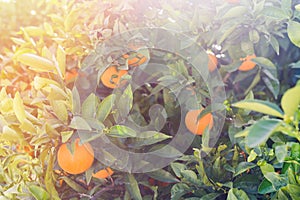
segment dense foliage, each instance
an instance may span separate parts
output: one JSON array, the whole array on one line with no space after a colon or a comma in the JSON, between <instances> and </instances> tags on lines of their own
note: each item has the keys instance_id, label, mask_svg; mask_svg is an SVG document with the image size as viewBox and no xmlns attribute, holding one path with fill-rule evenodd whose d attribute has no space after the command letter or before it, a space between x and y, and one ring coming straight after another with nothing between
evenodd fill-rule
<instances>
[{"instance_id":1,"label":"dense foliage","mask_svg":"<svg viewBox=\"0 0 300 200\"><path fill-rule=\"evenodd\" d=\"M187 199L192 200L217 199L299 199L300 193L300 85L298 81L300 74L300 2L296 0L169 0L162 1L124 0L73 0L23 1L18 0L10 2L0 1L0 71L0 199L136 199ZM125 151L137 153L150 152L165 148L159 154L164 158L181 155L162 168L142 173L133 173L148 165L144 162L127 163L123 170L119 167L128 159L114 150L111 146L116 146ZM183 118L190 109L200 109L198 119L212 113L215 122L204 127L194 135ZM93 156L89 161L92 165L86 166L85 160L80 159L78 136L83 143L89 142L94 149ZM57 155L63 145L65 154L70 149L81 168L72 169L73 163L65 163L69 171L63 169L62 164L67 157ZM104 76L107 65L117 67L110 78ZM203 77L198 75L196 63L205 68ZM112 80L117 78L116 72L120 77L120 87L115 87ZM176 134L181 128L187 137L181 137ZM172 139L178 137L175 145L167 145ZM125 120L129 113L135 124ZM222 102L215 102L218 98L211 94L218 94ZM149 40L142 40L145 33ZM163 47L175 50L167 52ZM132 79L138 86L130 84Z\"/></svg>"}]
</instances>

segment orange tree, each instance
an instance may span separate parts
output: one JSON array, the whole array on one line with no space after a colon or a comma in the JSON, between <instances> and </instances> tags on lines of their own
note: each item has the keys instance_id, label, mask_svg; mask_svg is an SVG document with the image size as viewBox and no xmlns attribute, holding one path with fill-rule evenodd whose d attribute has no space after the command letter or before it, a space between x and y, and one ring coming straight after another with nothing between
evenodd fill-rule
<instances>
[{"instance_id":1,"label":"orange tree","mask_svg":"<svg viewBox=\"0 0 300 200\"><path fill-rule=\"evenodd\" d=\"M299 87L295 85L299 75L299 2L288 0L246 0L234 1L212 0L199 2L195 0L145 1L140 0L86 1L41 1L33 0L26 4L21 1L1 2L1 29L0 120L1 168L0 191L2 199L24 199L33 197L37 199L232 199L297 199L299 195ZM177 155L180 145L191 142L189 147L181 151L176 160L160 169L143 173L131 173L136 169L146 167L144 162L125 163L127 158L115 151L115 146L121 151L138 153L153 152L166 146L166 152L161 151L163 157ZM139 33L129 36L123 33L127 31L160 26L164 31L158 32L159 47L179 45L173 49L184 50L198 45L203 51L191 51L183 56L178 52L167 52L144 45ZM197 67L189 57L200 54L199 64L207 68L204 72L221 77L223 84L213 86L213 90L225 89L227 99L215 109L208 84L197 72ZM217 128L219 111L226 111L225 124L219 135L211 133ZM187 137L183 137L173 146L167 145L181 127L181 120ZM198 128L198 123L206 122L207 115L213 122L204 124L200 135L191 134L188 126L193 125ZM188 112L200 109L201 113L187 120ZM130 123L125 120L128 113L135 123ZM179 38L174 37L174 31L184 39L177 43ZM105 64L115 68L110 72ZM125 44L121 49L118 38ZM155 37L149 33L150 42ZM189 134L193 136L191 141L187 140ZM69 168L80 170L73 173Z\"/></svg>"}]
</instances>

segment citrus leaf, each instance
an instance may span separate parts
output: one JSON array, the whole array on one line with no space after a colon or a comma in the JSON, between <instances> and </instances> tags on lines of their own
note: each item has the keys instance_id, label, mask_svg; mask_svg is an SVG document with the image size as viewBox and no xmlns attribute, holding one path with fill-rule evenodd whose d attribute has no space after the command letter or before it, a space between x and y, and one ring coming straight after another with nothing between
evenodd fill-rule
<instances>
[{"instance_id":1,"label":"citrus leaf","mask_svg":"<svg viewBox=\"0 0 300 200\"><path fill-rule=\"evenodd\" d=\"M250 169L255 167L256 165L254 163L244 162L240 162L236 168L234 175L234 177L239 175Z\"/></svg>"},{"instance_id":2,"label":"citrus leaf","mask_svg":"<svg viewBox=\"0 0 300 200\"><path fill-rule=\"evenodd\" d=\"M4 141L7 141L20 142L22 138L20 136L20 134L19 134L13 129L7 126L4 126L1 134L0 135L0 139Z\"/></svg>"},{"instance_id":3,"label":"citrus leaf","mask_svg":"<svg viewBox=\"0 0 300 200\"><path fill-rule=\"evenodd\" d=\"M112 94L106 97L106 98L102 100L98 107L96 117L99 121L103 122L107 117L110 113L115 101L116 95L114 94Z\"/></svg>"},{"instance_id":4,"label":"citrus leaf","mask_svg":"<svg viewBox=\"0 0 300 200\"><path fill-rule=\"evenodd\" d=\"M27 65L33 70L39 72L46 72L53 71L55 68L55 66L53 62L47 59L34 54L29 53L25 53L17 56L17 61L21 62L22 64Z\"/></svg>"},{"instance_id":5,"label":"citrus leaf","mask_svg":"<svg viewBox=\"0 0 300 200\"><path fill-rule=\"evenodd\" d=\"M71 123L70 123L69 127L72 128L79 130L87 130L91 131L92 130L88 123L83 118L78 116L74 116L72 119Z\"/></svg>"},{"instance_id":6,"label":"citrus leaf","mask_svg":"<svg viewBox=\"0 0 300 200\"><path fill-rule=\"evenodd\" d=\"M153 131L146 131L148 132L143 132L137 135L142 137L133 138L130 142L130 146L135 147L140 147L142 146L154 144L167 139L171 138L173 137L159 132Z\"/></svg>"},{"instance_id":7,"label":"citrus leaf","mask_svg":"<svg viewBox=\"0 0 300 200\"><path fill-rule=\"evenodd\" d=\"M53 100L55 101L51 101L51 105L54 112L58 119L65 123L66 122L68 121L68 113L65 103L65 101L59 100Z\"/></svg>"},{"instance_id":8,"label":"citrus leaf","mask_svg":"<svg viewBox=\"0 0 300 200\"><path fill-rule=\"evenodd\" d=\"M171 183L176 183L180 181L169 172L165 170L161 169L158 170L150 172L147 173L147 175L154 179L155 179L162 182Z\"/></svg>"},{"instance_id":9,"label":"citrus leaf","mask_svg":"<svg viewBox=\"0 0 300 200\"><path fill-rule=\"evenodd\" d=\"M82 105L82 117L86 119L90 118L94 118L96 112L96 108L97 102L98 99L94 93L91 93L85 100Z\"/></svg>"},{"instance_id":10,"label":"citrus leaf","mask_svg":"<svg viewBox=\"0 0 300 200\"><path fill-rule=\"evenodd\" d=\"M281 9L277 7L266 6L263 10L262 12L264 15L269 17L272 18L280 20L289 19L290 16Z\"/></svg>"},{"instance_id":11,"label":"citrus leaf","mask_svg":"<svg viewBox=\"0 0 300 200\"><path fill-rule=\"evenodd\" d=\"M246 100L240 101L231 105L234 107L238 107L239 108L246 109L270 115L278 117L283 118L283 113L281 109L275 104L267 101L258 100L252 99L254 100Z\"/></svg>"},{"instance_id":12,"label":"citrus leaf","mask_svg":"<svg viewBox=\"0 0 300 200\"><path fill-rule=\"evenodd\" d=\"M294 115L297 110L300 103L300 85L298 85L292 88L287 90L284 94L281 100L281 105L285 114L288 116L294 116Z\"/></svg>"},{"instance_id":13,"label":"citrus leaf","mask_svg":"<svg viewBox=\"0 0 300 200\"><path fill-rule=\"evenodd\" d=\"M44 189L43 188L36 185L31 185L30 187L29 185L29 190L36 200L50 200L50 196L48 192Z\"/></svg>"},{"instance_id":14,"label":"citrus leaf","mask_svg":"<svg viewBox=\"0 0 300 200\"><path fill-rule=\"evenodd\" d=\"M127 190L130 194L132 199L135 200L140 200L144 199L142 198L138 184L138 183L135 178L132 174L127 174L125 175L125 179L127 183L128 184L125 184Z\"/></svg>"},{"instance_id":15,"label":"citrus leaf","mask_svg":"<svg viewBox=\"0 0 300 200\"><path fill-rule=\"evenodd\" d=\"M234 7L233 7L227 12L223 15L222 19L234 18L240 16L245 15L243 14L247 12L247 8L244 6L236 6Z\"/></svg>"},{"instance_id":16,"label":"citrus leaf","mask_svg":"<svg viewBox=\"0 0 300 200\"><path fill-rule=\"evenodd\" d=\"M273 192L277 191L276 190L273 186L271 182L270 182L266 179L264 179L259 186L258 191L259 194L265 194Z\"/></svg>"},{"instance_id":17,"label":"citrus leaf","mask_svg":"<svg viewBox=\"0 0 300 200\"><path fill-rule=\"evenodd\" d=\"M299 33L300 27L300 23L295 21L290 21L289 20L287 29L288 35L288 36L293 44L297 46L298 47L300 47L300 37Z\"/></svg>"},{"instance_id":18,"label":"citrus leaf","mask_svg":"<svg viewBox=\"0 0 300 200\"><path fill-rule=\"evenodd\" d=\"M49 158L45 177L45 186L47 190L50 194L51 195L51 199L56 200L60 200L59 195L55 188L55 186L53 180L53 171L54 159L53 152L50 151L49 156Z\"/></svg>"},{"instance_id":19,"label":"citrus leaf","mask_svg":"<svg viewBox=\"0 0 300 200\"><path fill-rule=\"evenodd\" d=\"M59 75L60 73L61 77L61 78L65 77L66 65L66 54L62 46L59 45L56 52L56 57L58 64L58 68L57 70Z\"/></svg>"},{"instance_id":20,"label":"citrus leaf","mask_svg":"<svg viewBox=\"0 0 300 200\"><path fill-rule=\"evenodd\" d=\"M25 121L26 117L25 110L22 99L21 100L20 94L18 91L15 95L15 96L13 100L13 109L17 118L21 124L22 123Z\"/></svg>"},{"instance_id":21,"label":"citrus leaf","mask_svg":"<svg viewBox=\"0 0 300 200\"><path fill-rule=\"evenodd\" d=\"M227 200L249 200L249 198L246 193L242 190L240 190L236 188L231 188L233 189L230 189L228 193Z\"/></svg>"},{"instance_id":22,"label":"citrus leaf","mask_svg":"<svg viewBox=\"0 0 300 200\"><path fill-rule=\"evenodd\" d=\"M79 114L81 109L81 105L79 92L78 91L76 87L73 87L72 92L72 102L73 102L72 106L72 110L73 114Z\"/></svg>"},{"instance_id":23,"label":"citrus leaf","mask_svg":"<svg viewBox=\"0 0 300 200\"><path fill-rule=\"evenodd\" d=\"M108 136L121 138L136 137L136 132L132 129L126 126L120 125L115 125L110 128L108 133L107 134Z\"/></svg>"},{"instance_id":24,"label":"citrus leaf","mask_svg":"<svg viewBox=\"0 0 300 200\"><path fill-rule=\"evenodd\" d=\"M87 192L86 189L85 189L80 185L71 179L65 176L61 178L63 179L61 180L64 180L70 187L76 191L81 193L85 193Z\"/></svg>"},{"instance_id":25,"label":"citrus leaf","mask_svg":"<svg viewBox=\"0 0 300 200\"><path fill-rule=\"evenodd\" d=\"M259 121L253 125L252 125L246 138L247 144L248 146L252 148L264 143L265 142L266 142L271 135L281 123L281 120L273 119L265 119L267 120L263 120Z\"/></svg>"}]
</instances>

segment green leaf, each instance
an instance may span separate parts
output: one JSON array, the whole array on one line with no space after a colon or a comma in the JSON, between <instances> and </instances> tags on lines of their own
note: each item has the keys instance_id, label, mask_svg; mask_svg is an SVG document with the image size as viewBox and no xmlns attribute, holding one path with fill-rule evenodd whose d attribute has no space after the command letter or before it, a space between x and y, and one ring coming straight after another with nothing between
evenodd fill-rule
<instances>
[{"instance_id":1,"label":"green leaf","mask_svg":"<svg viewBox=\"0 0 300 200\"><path fill-rule=\"evenodd\" d=\"M49 158L46 172L45 179L45 186L48 192L50 193L51 199L56 200L60 200L59 195L55 187L53 179L53 171L54 159L53 152L50 151L49 156Z\"/></svg>"},{"instance_id":2,"label":"green leaf","mask_svg":"<svg viewBox=\"0 0 300 200\"><path fill-rule=\"evenodd\" d=\"M289 19L290 16L283 10L277 7L273 6L272 7L270 6L266 6L263 10L262 12L264 15L269 17L272 18L279 20Z\"/></svg>"},{"instance_id":3,"label":"green leaf","mask_svg":"<svg viewBox=\"0 0 300 200\"><path fill-rule=\"evenodd\" d=\"M18 91L15 95L14 99L13 100L13 109L17 118L21 124L22 123L26 120L24 119L26 119L25 110L22 99L21 100L20 94Z\"/></svg>"},{"instance_id":4,"label":"green leaf","mask_svg":"<svg viewBox=\"0 0 300 200\"><path fill-rule=\"evenodd\" d=\"M295 113L298 109L298 107L300 103L300 85L298 85L292 88L287 90L284 94L281 100L281 105L285 114L289 117L292 116L294 116Z\"/></svg>"},{"instance_id":5,"label":"green leaf","mask_svg":"<svg viewBox=\"0 0 300 200\"><path fill-rule=\"evenodd\" d=\"M299 33L300 27L300 23L295 21L290 21L289 20L287 29L288 35L288 36L293 44L297 46L298 47L300 47L300 37Z\"/></svg>"},{"instance_id":6,"label":"green leaf","mask_svg":"<svg viewBox=\"0 0 300 200\"><path fill-rule=\"evenodd\" d=\"M293 199L299 199L300 195L300 187L299 185L289 184L288 183L287 188L288 193L292 198Z\"/></svg>"},{"instance_id":7,"label":"green leaf","mask_svg":"<svg viewBox=\"0 0 300 200\"><path fill-rule=\"evenodd\" d=\"M260 165L261 172L264 174L262 175L266 175L266 174L271 172L275 172L275 170L273 166L273 165L267 163L261 166Z\"/></svg>"},{"instance_id":8,"label":"green leaf","mask_svg":"<svg viewBox=\"0 0 300 200\"><path fill-rule=\"evenodd\" d=\"M181 199L182 196L190 192L191 190L192 192L192 188L190 188L187 184L183 183L178 183L174 185L171 189L171 199L173 200L177 200Z\"/></svg>"},{"instance_id":9,"label":"green leaf","mask_svg":"<svg viewBox=\"0 0 300 200\"><path fill-rule=\"evenodd\" d=\"M130 146L135 147L133 148L138 147L149 145L151 145L160 142L167 139L171 138L173 137L159 132L153 131L147 131L145 132L140 133L137 135L142 137L133 138L130 142Z\"/></svg>"},{"instance_id":10,"label":"green leaf","mask_svg":"<svg viewBox=\"0 0 300 200\"><path fill-rule=\"evenodd\" d=\"M132 174L126 174L125 177L126 182L125 186L127 190L130 194L132 199L135 200L140 200L144 199L142 198L138 184L138 183L135 178Z\"/></svg>"},{"instance_id":11,"label":"green leaf","mask_svg":"<svg viewBox=\"0 0 300 200\"><path fill-rule=\"evenodd\" d=\"M245 14L243 13L247 13L247 9L248 11L247 7L243 6L237 6L233 7L225 13L222 17L222 19L227 19L232 18L239 17L243 15Z\"/></svg>"},{"instance_id":12,"label":"green leaf","mask_svg":"<svg viewBox=\"0 0 300 200\"><path fill-rule=\"evenodd\" d=\"M272 184L275 189L275 190L279 190L282 186L283 187L287 185L287 179L286 175L282 174L281 175L276 173L277 172L269 172L264 175L267 180L271 183L272 183Z\"/></svg>"},{"instance_id":13,"label":"green leaf","mask_svg":"<svg viewBox=\"0 0 300 200\"><path fill-rule=\"evenodd\" d=\"M242 190L240 190L236 188L231 188L233 189L230 189L228 193L227 200L249 200L249 198L246 193Z\"/></svg>"},{"instance_id":14,"label":"green leaf","mask_svg":"<svg viewBox=\"0 0 300 200\"><path fill-rule=\"evenodd\" d=\"M68 141L72 136L74 132L75 131L63 131L61 132L60 132L62 140L62 143L64 143Z\"/></svg>"},{"instance_id":15,"label":"green leaf","mask_svg":"<svg viewBox=\"0 0 300 200\"><path fill-rule=\"evenodd\" d=\"M176 176L180 178L181 176L182 178L181 172L186 169L186 165L181 163L173 162L172 161L171 165L170 165L172 169Z\"/></svg>"},{"instance_id":16,"label":"green leaf","mask_svg":"<svg viewBox=\"0 0 300 200\"><path fill-rule=\"evenodd\" d=\"M152 172L145 173L148 175L152 178L158 180L162 182L171 183L176 183L180 181L170 173L168 171L161 169L160 169Z\"/></svg>"},{"instance_id":17,"label":"green leaf","mask_svg":"<svg viewBox=\"0 0 300 200\"><path fill-rule=\"evenodd\" d=\"M115 101L116 96L115 94L111 94L101 101L101 103L99 104L97 112L96 117L99 121L103 122L107 117L110 113Z\"/></svg>"},{"instance_id":18,"label":"green leaf","mask_svg":"<svg viewBox=\"0 0 300 200\"><path fill-rule=\"evenodd\" d=\"M73 114L79 114L81 109L81 105L79 92L78 91L76 87L73 87L72 92L72 110Z\"/></svg>"},{"instance_id":19,"label":"green leaf","mask_svg":"<svg viewBox=\"0 0 300 200\"><path fill-rule=\"evenodd\" d=\"M257 100L253 99L255 100L246 100L240 101L231 105L234 107L236 107L250 110L258 112L265 114L272 115L278 117L283 118L283 113L281 109L275 104L267 101Z\"/></svg>"},{"instance_id":20,"label":"green leaf","mask_svg":"<svg viewBox=\"0 0 300 200\"><path fill-rule=\"evenodd\" d=\"M66 106L65 101L57 100L55 100L50 102L53 110L58 119L65 123L66 122L68 121L68 112Z\"/></svg>"},{"instance_id":21,"label":"green leaf","mask_svg":"<svg viewBox=\"0 0 300 200\"><path fill-rule=\"evenodd\" d=\"M29 190L36 200L50 200L50 196L48 192L47 194L47 190L46 192L44 188L43 190L43 188L36 185L31 185L30 187L29 185Z\"/></svg>"},{"instance_id":22,"label":"green leaf","mask_svg":"<svg viewBox=\"0 0 300 200\"><path fill-rule=\"evenodd\" d=\"M236 168L234 175L234 177L235 177L247 171L248 170L253 168L257 166L253 163L245 162L240 162Z\"/></svg>"},{"instance_id":23,"label":"green leaf","mask_svg":"<svg viewBox=\"0 0 300 200\"><path fill-rule=\"evenodd\" d=\"M194 171L190 170L184 170L180 173L182 174L182 178L183 180L196 185L201 185L202 183L200 179L198 179L197 175Z\"/></svg>"},{"instance_id":24,"label":"green leaf","mask_svg":"<svg viewBox=\"0 0 300 200\"><path fill-rule=\"evenodd\" d=\"M287 146L286 144L284 145L279 145L275 146L275 155L279 163L280 161L280 163L284 162L285 158L286 157L288 152Z\"/></svg>"},{"instance_id":25,"label":"green leaf","mask_svg":"<svg viewBox=\"0 0 300 200\"><path fill-rule=\"evenodd\" d=\"M63 176L62 179L63 180L67 183L67 185L71 187L71 188L77 192L81 193L85 193L83 194L87 193L87 190L84 188L79 184L74 181L70 178L66 176Z\"/></svg>"},{"instance_id":26,"label":"green leaf","mask_svg":"<svg viewBox=\"0 0 300 200\"><path fill-rule=\"evenodd\" d=\"M116 103L117 109L117 116L121 119L123 119L127 117L129 113L132 108L133 104L133 95L131 87L131 85L128 85L126 89L125 89L120 97L117 101L117 105Z\"/></svg>"},{"instance_id":27,"label":"green leaf","mask_svg":"<svg viewBox=\"0 0 300 200\"><path fill-rule=\"evenodd\" d=\"M94 118L95 116L96 110L96 106L98 102L97 101L98 99L94 93L91 93L85 100L82 105L82 117L86 119L90 118Z\"/></svg>"},{"instance_id":28,"label":"green leaf","mask_svg":"<svg viewBox=\"0 0 300 200\"><path fill-rule=\"evenodd\" d=\"M207 194L201 197L199 200L213 200L218 198L216 197L218 197L222 194L218 193L211 193Z\"/></svg>"},{"instance_id":29,"label":"green leaf","mask_svg":"<svg viewBox=\"0 0 300 200\"><path fill-rule=\"evenodd\" d=\"M70 124L69 127L72 128L79 130L87 130L91 131L92 130L88 123L87 124L86 120L81 117L77 116L74 116L72 119Z\"/></svg>"},{"instance_id":30,"label":"green leaf","mask_svg":"<svg viewBox=\"0 0 300 200\"><path fill-rule=\"evenodd\" d=\"M259 186L258 191L259 194L265 194L275 192L276 190L273 186L271 182L266 179L264 179Z\"/></svg>"},{"instance_id":31,"label":"green leaf","mask_svg":"<svg viewBox=\"0 0 300 200\"><path fill-rule=\"evenodd\" d=\"M271 135L276 129L279 125L280 125L281 121L276 119L265 119L267 120L263 120L259 121L253 125L252 126L249 131L248 135L246 138L246 142L248 146L252 148L260 145L266 142Z\"/></svg>"},{"instance_id":32,"label":"green leaf","mask_svg":"<svg viewBox=\"0 0 300 200\"><path fill-rule=\"evenodd\" d=\"M126 126L120 125L115 125L110 128L108 133L107 134L108 136L121 138L136 137L137 133L132 129Z\"/></svg>"},{"instance_id":33,"label":"green leaf","mask_svg":"<svg viewBox=\"0 0 300 200\"><path fill-rule=\"evenodd\" d=\"M29 53L25 53L17 56L17 61L21 62L22 64L27 65L33 70L39 72L49 72L54 70L55 68L55 66L52 61L51 61L47 59L34 54Z\"/></svg>"}]
</instances>

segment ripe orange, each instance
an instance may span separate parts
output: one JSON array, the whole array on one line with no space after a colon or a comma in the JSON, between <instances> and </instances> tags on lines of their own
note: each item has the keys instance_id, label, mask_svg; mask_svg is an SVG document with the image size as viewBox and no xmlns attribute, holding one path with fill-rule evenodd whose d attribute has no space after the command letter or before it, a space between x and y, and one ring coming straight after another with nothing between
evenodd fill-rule
<instances>
[{"instance_id":1,"label":"ripe orange","mask_svg":"<svg viewBox=\"0 0 300 200\"><path fill-rule=\"evenodd\" d=\"M94 152L92 147L89 143L79 144L80 140L78 137L75 141L75 143L74 152L70 152L68 148L66 143L62 144L59 148L57 155L58 165L65 171L71 174L79 174L84 172L89 169L92 165L94 160Z\"/></svg>"},{"instance_id":2,"label":"ripe orange","mask_svg":"<svg viewBox=\"0 0 300 200\"><path fill-rule=\"evenodd\" d=\"M105 169L100 170L92 175L92 176L96 178L103 179L110 177L114 172L110 167L108 167Z\"/></svg>"},{"instance_id":3,"label":"ripe orange","mask_svg":"<svg viewBox=\"0 0 300 200\"><path fill-rule=\"evenodd\" d=\"M116 66L110 66L104 71L100 78L103 85L109 88L113 88L112 89L117 87L120 81L122 76L128 73L127 70L118 70Z\"/></svg>"},{"instance_id":4,"label":"ripe orange","mask_svg":"<svg viewBox=\"0 0 300 200\"><path fill-rule=\"evenodd\" d=\"M194 134L198 135L202 135L207 126L209 126L209 129L211 129L213 125L213 117L211 113L208 113L201 118L197 121L197 119L199 115L203 110L204 109L200 109L198 110L192 110L188 111L185 117L185 124L188 130Z\"/></svg>"},{"instance_id":5,"label":"ripe orange","mask_svg":"<svg viewBox=\"0 0 300 200\"><path fill-rule=\"evenodd\" d=\"M218 61L215 55L211 53L208 54L209 57L208 68L210 72L214 71L217 67Z\"/></svg>"},{"instance_id":6,"label":"ripe orange","mask_svg":"<svg viewBox=\"0 0 300 200\"><path fill-rule=\"evenodd\" d=\"M138 53L135 57L131 58L130 59L130 55L126 54L123 55L123 58L128 59L127 62L129 66L136 67L141 65L147 61L147 57L145 55Z\"/></svg>"},{"instance_id":7,"label":"ripe orange","mask_svg":"<svg viewBox=\"0 0 300 200\"><path fill-rule=\"evenodd\" d=\"M256 63L250 60L253 58L256 58L256 55L252 54L254 55L249 55L244 58L239 59L243 61L243 62L239 67L238 69L241 71L248 71L253 69L256 65Z\"/></svg>"},{"instance_id":8,"label":"ripe orange","mask_svg":"<svg viewBox=\"0 0 300 200\"><path fill-rule=\"evenodd\" d=\"M31 156L33 157L34 155L33 147L29 145L23 145L25 146L21 145L17 144L19 145L16 145L16 151L20 153L27 153Z\"/></svg>"}]
</instances>

